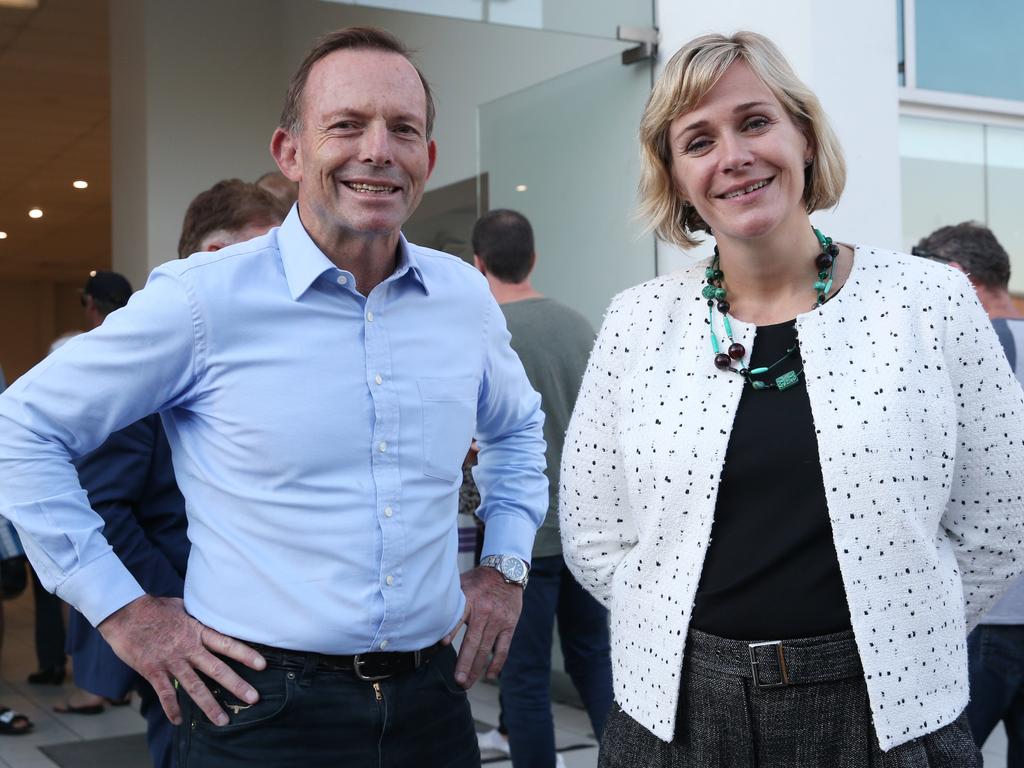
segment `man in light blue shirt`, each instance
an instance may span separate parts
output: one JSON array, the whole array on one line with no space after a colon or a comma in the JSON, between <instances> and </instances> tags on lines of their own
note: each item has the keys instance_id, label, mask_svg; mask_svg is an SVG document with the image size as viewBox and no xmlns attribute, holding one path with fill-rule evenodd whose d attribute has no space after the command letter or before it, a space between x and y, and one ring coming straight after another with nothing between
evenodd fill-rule
<instances>
[{"instance_id":1,"label":"man in light blue shirt","mask_svg":"<svg viewBox=\"0 0 1024 768\"><path fill-rule=\"evenodd\" d=\"M182 764L253 765L475 765L479 758L464 688L501 668L519 611L533 537L547 507L542 414L484 279L463 261L406 243L399 230L418 203L435 160L431 92L399 41L377 30L348 29L327 36L309 53L293 80L271 150L284 174L299 183L299 201L281 228L247 242L162 266L124 308L22 377L0 400L0 508L17 526L43 582L95 623L116 652L153 684L170 719L187 722L179 741ZM68 460L152 411L161 412L172 449L175 473L186 500L192 546L182 601L147 596L110 549ZM481 446L477 477L487 529L483 555L498 555L499 568L478 568L458 580L456 506L462 459L474 434ZM464 622L468 628L456 663L448 643ZM175 697L172 679L188 694Z\"/></svg>"}]
</instances>

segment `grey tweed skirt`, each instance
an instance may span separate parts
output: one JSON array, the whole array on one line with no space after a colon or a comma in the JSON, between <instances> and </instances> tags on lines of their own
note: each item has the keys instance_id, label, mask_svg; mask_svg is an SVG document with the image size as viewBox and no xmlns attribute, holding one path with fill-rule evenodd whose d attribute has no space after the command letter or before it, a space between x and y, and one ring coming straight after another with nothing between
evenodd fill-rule
<instances>
[{"instance_id":1,"label":"grey tweed skirt","mask_svg":"<svg viewBox=\"0 0 1024 768\"><path fill-rule=\"evenodd\" d=\"M882 768L980 768L982 762L964 714L946 727L882 753L872 723L866 686L851 632L779 643L752 644L720 638L693 630L688 635L675 740L666 744L614 704L603 733L598 768Z\"/></svg>"}]
</instances>

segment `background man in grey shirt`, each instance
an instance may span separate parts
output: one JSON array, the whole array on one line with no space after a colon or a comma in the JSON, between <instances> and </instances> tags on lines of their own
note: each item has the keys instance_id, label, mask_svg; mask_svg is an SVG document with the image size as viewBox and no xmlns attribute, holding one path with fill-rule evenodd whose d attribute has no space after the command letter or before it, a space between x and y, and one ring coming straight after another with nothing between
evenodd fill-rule
<instances>
[{"instance_id":1,"label":"background man in grey shirt","mask_svg":"<svg viewBox=\"0 0 1024 768\"><path fill-rule=\"evenodd\" d=\"M613 700L607 613L574 579L563 561L557 515L559 471L565 434L594 339L593 329L581 314L533 290L529 277L536 260L532 228L525 216L512 210L494 210L482 217L475 225L472 238L475 265L484 275L506 319L512 347L520 357L531 385L540 393L545 416L544 431L550 498L548 512L535 540L528 585L524 594L523 609L501 678L501 699L513 765L517 768L553 768L556 763L550 696L551 647L556 616L566 668L581 696L598 739Z\"/></svg>"}]
</instances>

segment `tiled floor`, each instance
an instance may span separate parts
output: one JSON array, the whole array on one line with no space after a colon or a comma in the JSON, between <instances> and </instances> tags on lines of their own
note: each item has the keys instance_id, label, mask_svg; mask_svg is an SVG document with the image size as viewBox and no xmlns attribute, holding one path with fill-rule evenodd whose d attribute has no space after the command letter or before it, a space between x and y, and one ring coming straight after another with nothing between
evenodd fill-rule
<instances>
[{"instance_id":1,"label":"tiled floor","mask_svg":"<svg viewBox=\"0 0 1024 768\"><path fill-rule=\"evenodd\" d=\"M68 696L73 690L69 683L59 687L31 686L24 682L26 675L36 667L32 643L33 627L32 599L29 592L12 602L5 603L6 625L0 671L0 705L12 707L30 717L36 725L33 734L16 737L0 736L0 768L57 768L40 750L39 746L80 740L84 741L144 732L144 722L133 708L110 709L102 715L91 717L53 714L51 707ZM595 768L597 760L597 752L586 715L579 709L555 704L556 743L560 748L567 768ZM469 692L475 718L486 723L496 723L498 713L497 690L494 686L479 684ZM1006 737L1001 727L987 742L983 751L986 768L1003 768L1006 764ZM486 768L511 768L508 760L493 760L495 753L484 753ZM564 749L576 745L587 745L579 749Z\"/></svg>"}]
</instances>

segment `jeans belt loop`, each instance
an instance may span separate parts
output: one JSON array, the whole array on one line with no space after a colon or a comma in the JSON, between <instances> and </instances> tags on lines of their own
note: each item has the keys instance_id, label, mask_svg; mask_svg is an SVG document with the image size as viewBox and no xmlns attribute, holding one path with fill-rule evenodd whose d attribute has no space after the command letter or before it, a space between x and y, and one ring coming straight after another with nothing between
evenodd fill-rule
<instances>
[{"instance_id":1,"label":"jeans belt loop","mask_svg":"<svg viewBox=\"0 0 1024 768\"><path fill-rule=\"evenodd\" d=\"M772 642L752 643L748 645L751 669L754 685L759 688L774 688L789 685L789 675L781 640ZM757 648L766 648L774 646L779 672L779 681L767 683L761 680L761 663L757 656Z\"/></svg>"}]
</instances>

